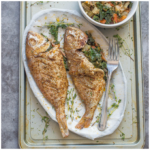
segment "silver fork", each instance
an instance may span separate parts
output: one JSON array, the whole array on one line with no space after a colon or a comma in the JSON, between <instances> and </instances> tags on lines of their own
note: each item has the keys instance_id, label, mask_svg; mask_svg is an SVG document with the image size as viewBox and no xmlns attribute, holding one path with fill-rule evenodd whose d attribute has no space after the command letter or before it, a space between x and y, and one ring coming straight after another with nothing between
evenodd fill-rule
<instances>
[{"instance_id":1,"label":"silver fork","mask_svg":"<svg viewBox=\"0 0 150 150\"><path fill-rule=\"evenodd\" d=\"M109 48L107 64L108 74L106 87L104 99L103 103L102 108L101 116L99 121L98 128L100 131L104 131L106 127L107 121L107 108L108 98L108 94L110 82L111 76L114 70L116 70L118 66L119 62L119 50L118 41L115 39L109 39Z\"/></svg>"}]
</instances>

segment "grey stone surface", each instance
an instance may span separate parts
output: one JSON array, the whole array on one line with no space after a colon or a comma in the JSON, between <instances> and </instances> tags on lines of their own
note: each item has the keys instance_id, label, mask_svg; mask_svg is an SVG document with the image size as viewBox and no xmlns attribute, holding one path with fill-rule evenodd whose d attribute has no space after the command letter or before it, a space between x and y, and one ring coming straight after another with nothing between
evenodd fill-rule
<instances>
[{"instance_id":1,"label":"grey stone surface","mask_svg":"<svg viewBox=\"0 0 150 150\"><path fill-rule=\"evenodd\" d=\"M2 60L2 86L2 104L1 102L2 110L2 130L2 136L1 140L2 144L2 148L19 148L18 143L18 118L19 90L19 41L20 13L20 2L2 2L2 7L1 5L2 11L2 56L1 54ZM144 87L144 92L145 114L145 121L146 141L145 148L149 148L149 123L148 125L149 119L149 92L148 94L149 88L149 53L148 49L149 47L149 2L141 2L140 4L142 17L141 18L141 25L142 29L141 33L142 37L142 49L143 55Z\"/></svg>"},{"instance_id":2,"label":"grey stone surface","mask_svg":"<svg viewBox=\"0 0 150 150\"><path fill-rule=\"evenodd\" d=\"M145 141L146 139L145 144L145 148L149 148L149 2L141 2L140 4L141 14L142 18L141 16L141 25L142 33L141 31L142 44L143 60L142 58L143 62L143 69L144 85L144 96L145 112L145 134L146 136Z\"/></svg>"},{"instance_id":3,"label":"grey stone surface","mask_svg":"<svg viewBox=\"0 0 150 150\"><path fill-rule=\"evenodd\" d=\"M1 67L2 65L2 79L1 77L2 83L2 101L1 105L2 111L2 120L1 118L2 124L2 132L1 136L2 136L1 142L2 144L2 148L19 148L18 143L18 123L19 93L19 38L20 30L19 32L20 24L20 16L19 18L20 12L20 3L18 2L2 2L1 9L2 7L2 53L1 51L2 62Z\"/></svg>"}]
</instances>

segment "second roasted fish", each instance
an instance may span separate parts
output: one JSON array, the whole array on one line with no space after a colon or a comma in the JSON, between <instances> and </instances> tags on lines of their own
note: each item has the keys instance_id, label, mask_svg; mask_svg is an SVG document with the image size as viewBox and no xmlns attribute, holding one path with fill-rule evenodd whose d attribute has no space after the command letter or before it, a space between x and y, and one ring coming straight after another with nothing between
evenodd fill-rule
<instances>
[{"instance_id":1,"label":"second roasted fish","mask_svg":"<svg viewBox=\"0 0 150 150\"><path fill-rule=\"evenodd\" d=\"M70 74L81 99L84 101L86 110L85 113L78 124L77 123L76 128L80 129L89 127L94 115L94 113L101 98L105 87L105 80L103 79L104 75L104 71L102 69L96 68L94 66L85 56L82 51L78 50L84 47L87 41L87 35L79 29L72 27L68 27L66 30L65 34L64 45L65 52L68 60L69 70L69 74Z\"/></svg>"}]
</instances>

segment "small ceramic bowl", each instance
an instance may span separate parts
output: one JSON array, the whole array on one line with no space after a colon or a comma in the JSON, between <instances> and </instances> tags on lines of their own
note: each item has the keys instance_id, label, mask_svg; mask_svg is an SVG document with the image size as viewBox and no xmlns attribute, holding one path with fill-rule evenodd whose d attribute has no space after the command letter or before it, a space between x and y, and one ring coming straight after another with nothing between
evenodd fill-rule
<instances>
[{"instance_id":1,"label":"small ceramic bowl","mask_svg":"<svg viewBox=\"0 0 150 150\"><path fill-rule=\"evenodd\" d=\"M120 26L128 21L129 21L136 11L136 10L138 6L138 1L132 1L133 4L131 10L128 15L127 18L120 22L115 24L103 24L99 22L97 22L88 16L84 10L81 4L81 1L77 2L79 3L79 6L82 13L85 18L90 22L95 25L99 27L106 28L114 28Z\"/></svg>"}]
</instances>

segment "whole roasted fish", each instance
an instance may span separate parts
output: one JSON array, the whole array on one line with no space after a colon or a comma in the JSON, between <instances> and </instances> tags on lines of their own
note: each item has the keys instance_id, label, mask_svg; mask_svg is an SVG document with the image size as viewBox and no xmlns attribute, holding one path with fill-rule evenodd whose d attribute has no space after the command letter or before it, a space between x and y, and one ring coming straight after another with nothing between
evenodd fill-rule
<instances>
[{"instance_id":1,"label":"whole roasted fish","mask_svg":"<svg viewBox=\"0 0 150 150\"><path fill-rule=\"evenodd\" d=\"M26 55L29 69L36 83L43 95L54 107L56 111L56 117L63 137L67 137L69 134L66 118L65 111L65 101L67 94L68 83L67 76L64 64L63 57L59 49L58 45L56 45L50 50L49 50L51 45L50 41L47 41L47 39L41 35L37 33L30 31L29 30L26 40Z\"/></svg>"},{"instance_id":2,"label":"whole roasted fish","mask_svg":"<svg viewBox=\"0 0 150 150\"><path fill-rule=\"evenodd\" d=\"M103 79L104 75L104 71L102 69L96 68L94 66L85 56L82 51L78 50L84 47L88 39L87 35L79 29L78 29L74 27L68 27L66 30L65 34L64 43L64 47L67 59L68 59L69 73L70 74L81 99L84 101L86 110L85 113L78 124L77 123L76 128L80 129L89 127L94 115L94 113L99 102L102 96L105 86L105 80Z\"/></svg>"}]
</instances>

